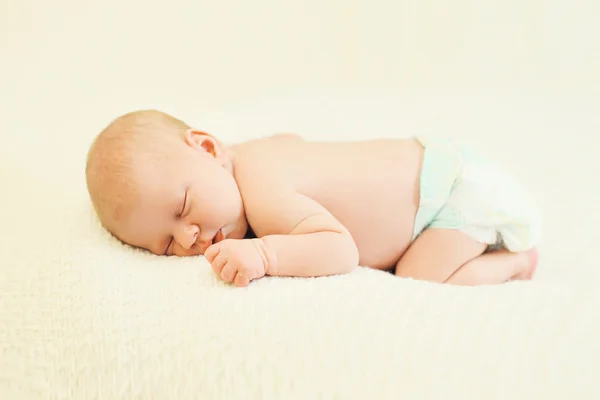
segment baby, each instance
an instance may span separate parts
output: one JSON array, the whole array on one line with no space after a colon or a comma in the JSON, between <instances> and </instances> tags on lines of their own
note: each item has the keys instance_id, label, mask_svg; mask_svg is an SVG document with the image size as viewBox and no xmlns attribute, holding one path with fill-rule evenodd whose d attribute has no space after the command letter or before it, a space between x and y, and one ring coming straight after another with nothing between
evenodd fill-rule
<instances>
[{"instance_id":1,"label":"baby","mask_svg":"<svg viewBox=\"0 0 600 400\"><path fill-rule=\"evenodd\" d=\"M315 277L349 273L358 266L392 271L399 277L460 285L500 284L507 281L532 279L539 257L536 248L540 238L540 217L534 202L523 188L497 167L469 149L446 138L430 137L342 142L310 142L292 134L282 134L229 146L208 133L194 129L174 117L159 111L146 110L125 114L114 121L96 138L89 151L86 170L88 190L96 212L103 226L122 242L161 255L190 256L203 254L222 280L242 287L264 276Z\"/></svg>"}]
</instances>

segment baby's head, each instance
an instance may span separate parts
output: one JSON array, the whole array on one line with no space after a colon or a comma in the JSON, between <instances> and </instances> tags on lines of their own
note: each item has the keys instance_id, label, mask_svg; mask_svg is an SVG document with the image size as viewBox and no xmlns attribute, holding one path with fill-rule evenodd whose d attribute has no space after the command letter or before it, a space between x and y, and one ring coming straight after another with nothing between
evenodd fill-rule
<instances>
[{"instance_id":1,"label":"baby's head","mask_svg":"<svg viewBox=\"0 0 600 400\"><path fill-rule=\"evenodd\" d=\"M212 243L228 238L239 239L244 237L247 228L242 199L234 177L232 155L222 143L207 133L192 129L183 122L167 114L158 111L146 110L126 114L111 122L97 137L89 150L86 169L87 187L96 212L103 226L112 234L123 242L133 246L149 250L153 253L184 256L202 254Z\"/></svg>"}]
</instances>

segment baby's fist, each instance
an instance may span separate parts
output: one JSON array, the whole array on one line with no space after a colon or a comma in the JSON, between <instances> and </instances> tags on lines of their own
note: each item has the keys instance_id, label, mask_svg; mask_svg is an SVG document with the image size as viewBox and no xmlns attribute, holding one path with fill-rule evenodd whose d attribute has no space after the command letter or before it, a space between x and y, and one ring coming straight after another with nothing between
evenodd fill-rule
<instances>
[{"instance_id":1,"label":"baby's fist","mask_svg":"<svg viewBox=\"0 0 600 400\"><path fill-rule=\"evenodd\" d=\"M266 273L267 269L267 260L261 239L226 239L209 247L206 251L204 255L211 265L213 270L220 278L226 282L233 283L237 286L247 286L250 281L263 277Z\"/></svg>"}]
</instances>

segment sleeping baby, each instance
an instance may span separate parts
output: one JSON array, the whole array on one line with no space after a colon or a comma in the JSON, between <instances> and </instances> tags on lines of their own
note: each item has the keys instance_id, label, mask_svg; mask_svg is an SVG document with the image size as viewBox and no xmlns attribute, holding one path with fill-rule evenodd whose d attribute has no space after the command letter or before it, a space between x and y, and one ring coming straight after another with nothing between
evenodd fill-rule
<instances>
[{"instance_id":1,"label":"sleeping baby","mask_svg":"<svg viewBox=\"0 0 600 400\"><path fill-rule=\"evenodd\" d=\"M194 129L175 117L159 111L145 110L126 114L111 122L95 139L88 154L86 169L87 187L95 210L103 226L122 242L158 255L179 256L204 255L219 278L240 287L264 276L318 277L349 273L358 266L390 271L403 278L459 285L499 284L507 281L531 279L536 269L541 227L539 212L530 194L505 172L470 149L446 137L418 136L409 138L340 142L311 142L293 134L281 134L227 146L209 133Z\"/></svg>"}]
</instances>

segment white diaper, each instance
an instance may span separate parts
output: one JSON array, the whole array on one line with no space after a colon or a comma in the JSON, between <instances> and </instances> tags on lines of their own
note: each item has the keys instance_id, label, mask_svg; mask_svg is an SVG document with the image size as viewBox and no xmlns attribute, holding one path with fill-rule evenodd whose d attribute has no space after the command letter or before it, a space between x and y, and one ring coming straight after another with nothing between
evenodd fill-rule
<instances>
[{"instance_id":1,"label":"white diaper","mask_svg":"<svg viewBox=\"0 0 600 400\"><path fill-rule=\"evenodd\" d=\"M420 205L417 213L413 235L414 240L425 228L437 228L456 229L493 248L505 248L513 252L524 251L536 246L541 238L541 218L538 206L525 188L506 172L465 146L458 145L448 138L420 136L416 138L425 148L421 177Z\"/></svg>"}]
</instances>

